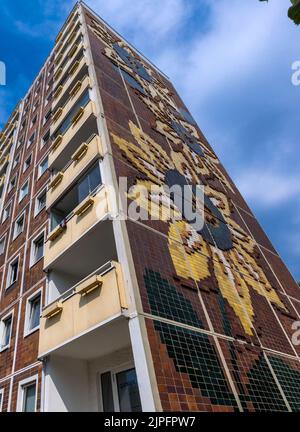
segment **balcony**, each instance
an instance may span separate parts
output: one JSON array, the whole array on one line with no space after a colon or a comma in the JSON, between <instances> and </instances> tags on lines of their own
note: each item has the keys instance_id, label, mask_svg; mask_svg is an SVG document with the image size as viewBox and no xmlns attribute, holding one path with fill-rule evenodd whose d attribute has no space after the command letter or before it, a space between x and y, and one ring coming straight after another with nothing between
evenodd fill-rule
<instances>
[{"instance_id":1,"label":"balcony","mask_svg":"<svg viewBox=\"0 0 300 432\"><path fill-rule=\"evenodd\" d=\"M70 126L63 134L57 134L54 138L51 150L49 156L49 169L55 169L59 170L63 169L71 158L73 153L81 143L86 141L92 133L97 133L97 128L95 120L96 118L96 109L94 104L91 100L85 107L80 107L76 113L75 113Z\"/></svg>"},{"instance_id":2,"label":"balcony","mask_svg":"<svg viewBox=\"0 0 300 432\"><path fill-rule=\"evenodd\" d=\"M113 237L111 229L104 222L111 223L107 220L110 210L108 192L103 184L94 194L90 195L76 206L74 210L58 225L49 233L45 246L44 266L45 270L56 268L56 265L63 270L67 268L67 263L63 263L65 255L68 255L67 261L71 260L71 267L78 264L78 270L82 264L76 261L82 259L82 256L88 257L88 251L91 252L90 265L94 259L93 254L99 250L99 244L104 244L105 240L110 242ZM108 253L109 247L109 242L106 251L102 251ZM100 251L98 251L98 257L100 257Z\"/></svg>"},{"instance_id":3,"label":"balcony","mask_svg":"<svg viewBox=\"0 0 300 432\"><path fill-rule=\"evenodd\" d=\"M65 64L56 69L56 70L53 77L53 86L55 87L66 73L68 69L74 61L78 57L80 53L84 48L84 44L82 39L80 43L75 43L68 53L68 59L65 63Z\"/></svg>"},{"instance_id":4,"label":"balcony","mask_svg":"<svg viewBox=\"0 0 300 432\"><path fill-rule=\"evenodd\" d=\"M76 103L82 96L87 89L91 88L92 84L88 76L86 76L82 81L78 81L70 91L70 98L66 101L65 105L58 108L54 112L52 119L54 119L50 129L50 135L56 130L60 123L71 110Z\"/></svg>"},{"instance_id":5,"label":"balcony","mask_svg":"<svg viewBox=\"0 0 300 432\"><path fill-rule=\"evenodd\" d=\"M64 26L57 36L55 41L56 43L56 48L59 49L59 48L63 42L66 35L70 30L75 20L76 22L79 16L78 13L78 11L74 11L69 17L66 22Z\"/></svg>"},{"instance_id":6,"label":"balcony","mask_svg":"<svg viewBox=\"0 0 300 432\"><path fill-rule=\"evenodd\" d=\"M42 315L40 329L39 356L42 357L54 350L87 333L102 325L106 324L110 321L122 316L124 310L128 309L121 267L119 263L115 262L109 262L98 269L94 274L90 275L67 291L59 298L44 308Z\"/></svg>"},{"instance_id":7,"label":"balcony","mask_svg":"<svg viewBox=\"0 0 300 432\"><path fill-rule=\"evenodd\" d=\"M87 167L91 166L93 162L103 156L101 141L99 136L94 135L85 143L81 144L72 156L71 162L67 167L64 172L57 173L52 180L47 194L47 201L46 206L48 210L63 194L67 189L71 187Z\"/></svg>"},{"instance_id":8,"label":"balcony","mask_svg":"<svg viewBox=\"0 0 300 432\"><path fill-rule=\"evenodd\" d=\"M3 188L5 181L5 174L1 176L0 179L0 189Z\"/></svg>"},{"instance_id":9,"label":"balcony","mask_svg":"<svg viewBox=\"0 0 300 432\"><path fill-rule=\"evenodd\" d=\"M60 48L56 51L54 59L55 61L55 66L54 73L58 67L59 67L63 60L66 56L68 52L71 48L71 44L78 38L80 30L80 22L78 19L70 28L70 32L69 36L66 40L66 41L61 44Z\"/></svg>"},{"instance_id":10,"label":"balcony","mask_svg":"<svg viewBox=\"0 0 300 432\"><path fill-rule=\"evenodd\" d=\"M0 164L0 174L2 174L4 172L8 165L10 159L10 155L9 154L3 158Z\"/></svg>"},{"instance_id":11,"label":"balcony","mask_svg":"<svg viewBox=\"0 0 300 432\"><path fill-rule=\"evenodd\" d=\"M73 29L72 33L70 35L60 50L56 53L55 57L55 61L54 74L55 75L58 69L66 64L67 61L70 56L71 51L76 49L76 45L77 45L81 42L82 38L82 34L80 31L80 25L78 25L78 27Z\"/></svg>"},{"instance_id":12,"label":"balcony","mask_svg":"<svg viewBox=\"0 0 300 432\"><path fill-rule=\"evenodd\" d=\"M68 74L63 82L54 90L52 107L53 113L60 105L61 107L65 103L69 96L69 91L73 88L77 81L81 81L88 72L87 69L88 64L87 60L84 56L79 60L77 60L74 64L70 70L69 68Z\"/></svg>"}]
</instances>

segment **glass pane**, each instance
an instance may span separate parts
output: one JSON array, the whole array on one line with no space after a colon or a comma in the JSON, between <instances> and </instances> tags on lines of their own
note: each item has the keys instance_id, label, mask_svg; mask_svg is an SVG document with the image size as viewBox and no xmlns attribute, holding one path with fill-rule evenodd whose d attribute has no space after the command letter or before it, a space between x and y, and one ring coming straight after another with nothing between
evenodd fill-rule
<instances>
[{"instance_id":1,"label":"glass pane","mask_svg":"<svg viewBox=\"0 0 300 432\"><path fill-rule=\"evenodd\" d=\"M129 370L120 372L116 375L117 379L117 383L119 399L120 411L123 412L138 412L142 411L141 403L139 393L135 369L131 369Z\"/></svg>"},{"instance_id":2,"label":"glass pane","mask_svg":"<svg viewBox=\"0 0 300 432\"><path fill-rule=\"evenodd\" d=\"M78 203L79 203L85 199L89 194L89 189L88 178L86 175L80 182L78 186Z\"/></svg>"},{"instance_id":3,"label":"glass pane","mask_svg":"<svg viewBox=\"0 0 300 432\"><path fill-rule=\"evenodd\" d=\"M74 116L78 111L81 107L85 107L89 101L89 93L90 92L86 91L74 106L60 127L55 133L52 137L52 139L55 139L58 135L63 134L65 133L72 123L72 120Z\"/></svg>"},{"instance_id":4,"label":"glass pane","mask_svg":"<svg viewBox=\"0 0 300 432\"><path fill-rule=\"evenodd\" d=\"M89 174L89 191L90 193L96 189L101 183L101 179L99 166L98 163L92 168L92 169Z\"/></svg>"},{"instance_id":5,"label":"glass pane","mask_svg":"<svg viewBox=\"0 0 300 432\"><path fill-rule=\"evenodd\" d=\"M52 230L63 221L64 217L60 214L57 212L55 212L54 209L51 213L51 230Z\"/></svg>"},{"instance_id":6,"label":"glass pane","mask_svg":"<svg viewBox=\"0 0 300 432\"><path fill-rule=\"evenodd\" d=\"M79 181L78 188L78 200L79 204L82 201L101 184L101 180L100 169L98 163L96 163L88 172L80 182Z\"/></svg>"},{"instance_id":7,"label":"glass pane","mask_svg":"<svg viewBox=\"0 0 300 432\"><path fill-rule=\"evenodd\" d=\"M43 257L44 239L42 238L37 241L36 240L35 247L35 259L36 261Z\"/></svg>"},{"instance_id":8,"label":"glass pane","mask_svg":"<svg viewBox=\"0 0 300 432\"><path fill-rule=\"evenodd\" d=\"M31 330L39 326L40 320L40 296L39 296L31 302L31 308L30 323L30 327L29 329Z\"/></svg>"},{"instance_id":9,"label":"glass pane","mask_svg":"<svg viewBox=\"0 0 300 432\"><path fill-rule=\"evenodd\" d=\"M24 391L23 410L25 412L34 412L35 410L35 400L36 388L36 384L31 384L31 385L24 387Z\"/></svg>"},{"instance_id":10,"label":"glass pane","mask_svg":"<svg viewBox=\"0 0 300 432\"><path fill-rule=\"evenodd\" d=\"M42 195L39 199L38 197L38 209L41 210L45 205L46 199L46 195Z\"/></svg>"},{"instance_id":11,"label":"glass pane","mask_svg":"<svg viewBox=\"0 0 300 432\"><path fill-rule=\"evenodd\" d=\"M5 346L9 345L11 332L11 325L12 321L10 317L9 319L6 320L4 324L5 325L4 336L3 346Z\"/></svg>"},{"instance_id":12,"label":"glass pane","mask_svg":"<svg viewBox=\"0 0 300 432\"><path fill-rule=\"evenodd\" d=\"M11 283L15 282L17 278L18 266L18 262L17 262L13 264L12 263L11 270Z\"/></svg>"},{"instance_id":13,"label":"glass pane","mask_svg":"<svg viewBox=\"0 0 300 432\"><path fill-rule=\"evenodd\" d=\"M112 391L111 372L106 372L108 373L101 374L101 385L102 393L103 411L106 412L114 412L113 392Z\"/></svg>"}]
</instances>

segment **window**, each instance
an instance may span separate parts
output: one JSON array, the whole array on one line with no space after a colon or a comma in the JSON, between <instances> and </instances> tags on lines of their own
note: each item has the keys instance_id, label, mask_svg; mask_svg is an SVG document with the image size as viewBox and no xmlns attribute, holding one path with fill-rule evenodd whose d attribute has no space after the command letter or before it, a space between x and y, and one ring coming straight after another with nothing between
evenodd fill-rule
<instances>
[{"instance_id":1,"label":"window","mask_svg":"<svg viewBox=\"0 0 300 432\"><path fill-rule=\"evenodd\" d=\"M78 186L78 200L79 204L82 201L98 187L101 183L101 177L100 172L99 165L97 162L89 171L79 183Z\"/></svg>"},{"instance_id":2,"label":"window","mask_svg":"<svg viewBox=\"0 0 300 432\"><path fill-rule=\"evenodd\" d=\"M52 112L53 111L49 110L44 117L44 123L42 124L46 124L50 118L52 114Z\"/></svg>"},{"instance_id":3,"label":"window","mask_svg":"<svg viewBox=\"0 0 300 432\"><path fill-rule=\"evenodd\" d=\"M127 370L122 370L118 372L108 372L101 374L100 379L102 399L102 407L104 412L138 412L142 411L138 385L135 369L132 368Z\"/></svg>"},{"instance_id":4,"label":"window","mask_svg":"<svg viewBox=\"0 0 300 432\"><path fill-rule=\"evenodd\" d=\"M37 382L37 378L36 376L33 380L31 376L29 379L24 380L19 383L18 399L17 406L17 411L20 412L35 412L36 410L36 396Z\"/></svg>"},{"instance_id":5,"label":"window","mask_svg":"<svg viewBox=\"0 0 300 432\"><path fill-rule=\"evenodd\" d=\"M16 185L16 176L12 178L9 184L9 191L11 191Z\"/></svg>"},{"instance_id":6,"label":"window","mask_svg":"<svg viewBox=\"0 0 300 432\"><path fill-rule=\"evenodd\" d=\"M46 97L45 102L45 106L49 103L51 102L52 98L52 92L49 92Z\"/></svg>"},{"instance_id":7,"label":"window","mask_svg":"<svg viewBox=\"0 0 300 432\"><path fill-rule=\"evenodd\" d=\"M38 329L40 324L41 304L41 292L32 296L27 300L26 310L25 327L25 335L27 335Z\"/></svg>"},{"instance_id":8,"label":"window","mask_svg":"<svg viewBox=\"0 0 300 432\"><path fill-rule=\"evenodd\" d=\"M26 124L26 119L24 120L23 121L21 125L21 130L23 130L25 128Z\"/></svg>"},{"instance_id":9,"label":"window","mask_svg":"<svg viewBox=\"0 0 300 432\"><path fill-rule=\"evenodd\" d=\"M18 165L20 158L20 154L17 154L15 158L14 159L13 165L13 169Z\"/></svg>"},{"instance_id":10,"label":"window","mask_svg":"<svg viewBox=\"0 0 300 432\"><path fill-rule=\"evenodd\" d=\"M24 213L16 220L14 228L14 234L13 238L15 239L17 236L23 232L25 219L25 215Z\"/></svg>"},{"instance_id":11,"label":"window","mask_svg":"<svg viewBox=\"0 0 300 432\"><path fill-rule=\"evenodd\" d=\"M44 190L37 196L35 206L35 215L37 215L41 210L45 208L46 204L46 190Z\"/></svg>"},{"instance_id":12,"label":"window","mask_svg":"<svg viewBox=\"0 0 300 432\"><path fill-rule=\"evenodd\" d=\"M50 131L48 131L44 136L42 139L42 147L47 144L50 138Z\"/></svg>"},{"instance_id":13,"label":"window","mask_svg":"<svg viewBox=\"0 0 300 432\"><path fill-rule=\"evenodd\" d=\"M7 277L7 288L9 287L16 282L18 276L19 258L18 256L17 258L12 261L9 265Z\"/></svg>"},{"instance_id":14,"label":"window","mask_svg":"<svg viewBox=\"0 0 300 432\"><path fill-rule=\"evenodd\" d=\"M28 193L29 187L29 183L28 181L21 187L19 197L19 202L20 202L25 198Z\"/></svg>"},{"instance_id":15,"label":"window","mask_svg":"<svg viewBox=\"0 0 300 432\"><path fill-rule=\"evenodd\" d=\"M0 389L0 412L2 412L3 404L4 393L4 389Z\"/></svg>"},{"instance_id":16,"label":"window","mask_svg":"<svg viewBox=\"0 0 300 432\"><path fill-rule=\"evenodd\" d=\"M69 128L72 124L74 116L78 113L80 109L85 107L89 102L90 100L88 91L86 91L76 103L72 108L68 115L64 118L64 120L60 126L56 131L52 137L54 140L59 134L63 135Z\"/></svg>"},{"instance_id":17,"label":"window","mask_svg":"<svg viewBox=\"0 0 300 432\"><path fill-rule=\"evenodd\" d=\"M0 351L4 351L3 350L8 348L10 344L11 337L12 323L12 314L10 314L2 319L0 327L1 326L0 330L1 334L1 340Z\"/></svg>"},{"instance_id":18,"label":"window","mask_svg":"<svg viewBox=\"0 0 300 432\"><path fill-rule=\"evenodd\" d=\"M30 154L27 158L24 163L23 172L24 172L30 167L32 159L32 154Z\"/></svg>"},{"instance_id":19,"label":"window","mask_svg":"<svg viewBox=\"0 0 300 432\"><path fill-rule=\"evenodd\" d=\"M44 255L44 232L37 237L37 238L32 241L31 256L31 265L33 265L39 261Z\"/></svg>"},{"instance_id":20,"label":"window","mask_svg":"<svg viewBox=\"0 0 300 432\"><path fill-rule=\"evenodd\" d=\"M48 168L48 157L47 157L39 164L38 175L40 177L45 173Z\"/></svg>"},{"instance_id":21,"label":"window","mask_svg":"<svg viewBox=\"0 0 300 432\"><path fill-rule=\"evenodd\" d=\"M3 216L2 221L3 222L9 218L11 214L11 208L12 206L11 201L5 208L3 212Z\"/></svg>"},{"instance_id":22,"label":"window","mask_svg":"<svg viewBox=\"0 0 300 432\"><path fill-rule=\"evenodd\" d=\"M5 249L6 236L3 236L0 240L0 255L2 255L4 253Z\"/></svg>"},{"instance_id":23,"label":"window","mask_svg":"<svg viewBox=\"0 0 300 432\"><path fill-rule=\"evenodd\" d=\"M33 127L36 123L37 119L37 115L36 117L35 115L31 122L31 127ZM34 107L34 112L36 110L37 106L37 104L35 104Z\"/></svg>"},{"instance_id":24,"label":"window","mask_svg":"<svg viewBox=\"0 0 300 432\"><path fill-rule=\"evenodd\" d=\"M35 132L34 132L29 139L27 145L27 147L30 147L33 143L35 139Z\"/></svg>"}]
</instances>

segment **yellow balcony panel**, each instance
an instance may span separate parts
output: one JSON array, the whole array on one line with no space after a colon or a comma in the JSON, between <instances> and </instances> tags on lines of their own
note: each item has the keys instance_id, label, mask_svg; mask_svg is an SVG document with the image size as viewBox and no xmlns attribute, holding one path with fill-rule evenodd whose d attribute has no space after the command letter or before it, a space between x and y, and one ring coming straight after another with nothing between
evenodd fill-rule
<instances>
[{"instance_id":1,"label":"yellow balcony panel","mask_svg":"<svg viewBox=\"0 0 300 432\"><path fill-rule=\"evenodd\" d=\"M54 91L54 96L52 107L54 111L58 105L59 106L62 98L65 97L66 92L77 82L78 78L75 77L78 76L78 72L80 72L83 68L83 67L88 65L85 57L82 57L82 58L74 63L68 73L68 77L66 81L62 84L57 87Z\"/></svg>"},{"instance_id":2,"label":"yellow balcony panel","mask_svg":"<svg viewBox=\"0 0 300 432\"><path fill-rule=\"evenodd\" d=\"M98 158L103 156L102 144L99 136L94 135L90 141L86 143L81 144L80 146L72 156L72 162L67 168L61 177L60 182L56 184L54 188L49 185L49 189L47 193L47 201L46 208L49 209L65 192L78 178L86 168L92 164Z\"/></svg>"},{"instance_id":3,"label":"yellow balcony panel","mask_svg":"<svg viewBox=\"0 0 300 432\"><path fill-rule=\"evenodd\" d=\"M62 308L59 313L54 316L47 317L44 310L42 314L40 326L39 353L39 358L67 344L72 343L75 339L86 336L97 328L105 326L109 323L124 317L124 312L127 308L126 296L124 282L121 265L116 262L111 262L111 266L103 274L95 275L81 282L61 296L59 300ZM89 292L85 290L89 285L94 287ZM57 300L54 304L54 308L56 308ZM52 304L45 309L51 308Z\"/></svg>"},{"instance_id":4,"label":"yellow balcony panel","mask_svg":"<svg viewBox=\"0 0 300 432\"><path fill-rule=\"evenodd\" d=\"M55 66L57 69L57 67L60 63L63 57L63 54L61 53L57 55L55 55Z\"/></svg>"},{"instance_id":5,"label":"yellow balcony panel","mask_svg":"<svg viewBox=\"0 0 300 432\"><path fill-rule=\"evenodd\" d=\"M53 95L53 99L56 100L59 96L63 90L63 86L61 84L55 91Z\"/></svg>"},{"instance_id":6,"label":"yellow balcony panel","mask_svg":"<svg viewBox=\"0 0 300 432\"><path fill-rule=\"evenodd\" d=\"M52 190L54 190L58 186L61 181L62 181L64 173L60 172L56 174L52 180L49 185L49 189Z\"/></svg>"},{"instance_id":7,"label":"yellow balcony panel","mask_svg":"<svg viewBox=\"0 0 300 432\"><path fill-rule=\"evenodd\" d=\"M60 41L62 37L63 33L63 31L60 31L57 36L55 40L55 41L57 45Z\"/></svg>"},{"instance_id":8,"label":"yellow balcony panel","mask_svg":"<svg viewBox=\"0 0 300 432\"><path fill-rule=\"evenodd\" d=\"M57 123L58 120L61 116L63 112L63 108L61 107L57 109L52 116L52 119L54 123Z\"/></svg>"},{"instance_id":9,"label":"yellow balcony panel","mask_svg":"<svg viewBox=\"0 0 300 432\"><path fill-rule=\"evenodd\" d=\"M9 153L8 155L3 158L2 159L0 162L0 172L2 172L5 168L7 165L9 161L10 157Z\"/></svg>"},{"instance_id":10,"label":"yellow balcony panel","mask_svg":"<svg viewBox=\"0 0 300 432\"><path fill-rule=\"evenodd\" d=\"M94 275L89 278L84 282L80 284L75 288L75 293L83 295L81 296L87 295L96 289L100 289L103 284L103 277L99 275Z\"/></svg>"},{"instance_id":11,"label":"yellow balcony panel","mask_svg":"<svg viewBox=\"0 0 300 432\"><path fill-rule=\"evenodd\" d=\"M62 157L64 152L66 152L68 145L76 139L80 141L80 132L82 127L88 127L90 120L96 117L96 109L94 104L91 100L83 109L78 112L78 115L74 122L64 134L56 139L53 144L51 151L49 155L49 168L52 167L56 163L57 159ZM59 141L58 145L54 145L57 139Z\"/></svg>"},{"instance_id":12,"label":"yellow balcony panel","mask_svg":"<svg viewBox=\"0 0 300 432\"><path fill-rule=\"evenodd\" d=\"M2 175L0 179L0 188L4 185L5 181L5 175Z\"/></svg>"},{"instance_id":13,"label":"yellow balcony panel","mask_svg":"<svg viewBox=\"0 0 300 432\"><path fill-rule=\"evenodd\" d=\"M63 69L61 67L57 69L53 77L54 83L61 77Z\"/></svg>"},{"instance_id":14,"label":"yellow balcony panel","mask_svg":"<svg viewBox=\"0 0 300 432\"><path fill-rule=\"evenodd\" d=\"M64 231L66 228L66 226L63 226L59 225L49 233L47 240L48 241L54 242Z\"/></svg>"},{"instance_id":15,"label":"yellow balcony panel","mask_svg":"<svg viewBox=\"0 0 300 432\"><path fill-rule=\"evenodd\" d=\"M52 237L53 230L50 234L45 244L45 249L44 266L46 270L58 259L61 254L66 252L70 248L84 236L85 236L90 229L103 220L104 220L109 213L109 207L106 187L102 186L92 198L93 202L89 202L89 206L81 212L79 212L79 206L86 204L84 202L79 205L76 210L78 214L73 213L57 236ZM91 199L88 197L86 201L87 202Z\"/></svg>"},{"instance_id":16,"label":"yellow balcony panel","mask_svg":"<svg viewBox=\"0 0 300 432\"><path fill-rule=\"evenodd\" d=\"M52 144L51 149L52 152L56 150L61 143L63 139L63 135L59 134L61 135L58 135L55 139Z\"/></svg>"},{"instance_id":17,"label":"yellow balcony panel","mask_svg":"<svg viewBox=\"0 0 300 432\"><path fill-rule=\"evenodd\" d=\"M8 137L13 130L15 126L14 123L13 123L9 124L9 125L6 131L6 135L8 135Z\"/></svg>"},{"instance_id":18,"label":"yellow balcony panel","mask_svg":"<svg viewBox=\"0 0 300 432\"><path fill-rule=\"evenodd\" d=\"M78 13L77 11L73 11L75 12L69 17L64 26L58 34L55 40L57 47L61 42L62 44L63 40L68 32L69 32L73 22L78 19Z\"/></svg>"},{"instance_id":19,"label":"yellow balcony panel","mask_svg":"<svg viewBox=\"0 0 300 432\"><path fill-rule=\"evenodd\" d=\"M91 83L89 78L87 75L81 83L80 81L80 86L77 90L77 92L73 92L65 105L62 107L57 108L53 116L53 122L50 129L50 134L51 134L56 130L60 123L72 108L74 105L86 90L87 88L91 88Z\"/></svg>"},{"instance_id":20,"label":"yellow balcony panel","mask_svg":"<svg viewBox=\"0 0 300 432\"><path fill-rule=\"evenodd\" d=\"M74 60L74 59L78 54L84 47L84 44L82 40L81 42L75 45L76 46L76 50L72 52L72 56L67 58L69 59L67 61L63 66L60 66L56 69L54 70L53 85L55 86L59 81L65 74L70 66Z\"/></svg>"},{"instance_id":21,"label":"yellow balcony panel","mask_svg":"<svg viewBox=\"0 0 300 432\"><path fill-rule=\"evenodd\" d=\"M63 308L63 305L61 301L57 301L50 304L50 305L44 308L42 315L43 318L48 319L52 318L62 312Z\"/></svg>"},{"instance_id":22,"label":"yellow balcony panel","mask_svg":"<svg viewBox=\"0 0 300 432\"><path fill-rule=\"evenodd\" d=\"M78 26L79 22L75 23L67 40L61 44L59 48L56 52L54 59L55 59L55 67L54 71L61 65L70 54L71 50L74 48L74 44L72 47L72 45L78 37L80 34L80 26Z\"/></svg>"}]
</instances>

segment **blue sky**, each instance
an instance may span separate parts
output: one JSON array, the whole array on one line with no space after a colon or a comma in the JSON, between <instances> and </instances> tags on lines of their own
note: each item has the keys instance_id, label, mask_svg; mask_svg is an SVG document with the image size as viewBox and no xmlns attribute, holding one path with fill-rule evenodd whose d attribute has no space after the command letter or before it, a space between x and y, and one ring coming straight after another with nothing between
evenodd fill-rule
<instances>
[{"instance_id":1,"label":"blue sky","mask_svg":"<svg viewBox=\"0 0 300 432\"><path fill-rule=\"evenodd\" d=\"M300 88L291 85L292 63L300 59L299 41L300 37L300 27L295 26L285 15L290 2L286 0L271 0L267 3L252 0L89 0L88 4L165 72L169 76L228 171L242 192L264 228L297 280L300 280L300 192L299 169L300 161L298 125ZM1 0L0 59L7 64L7 86L0 86L0 127L4 123L19 98L23 96L51 49L56 35L75 1L67 0L26 0Z\"/></svg>"}]
</instances>

